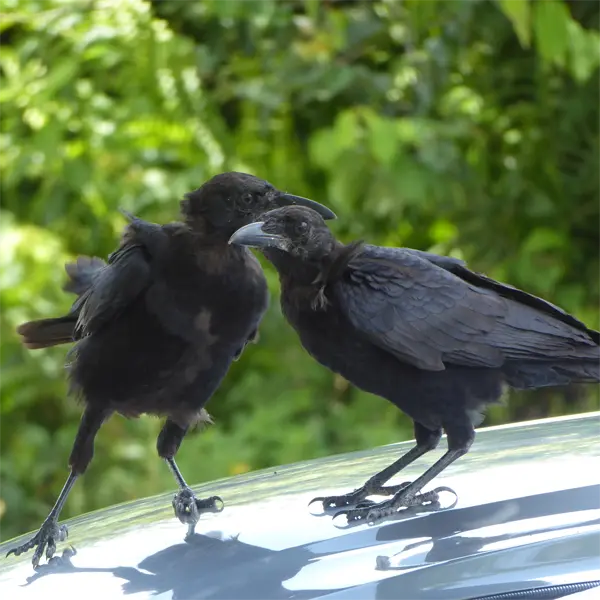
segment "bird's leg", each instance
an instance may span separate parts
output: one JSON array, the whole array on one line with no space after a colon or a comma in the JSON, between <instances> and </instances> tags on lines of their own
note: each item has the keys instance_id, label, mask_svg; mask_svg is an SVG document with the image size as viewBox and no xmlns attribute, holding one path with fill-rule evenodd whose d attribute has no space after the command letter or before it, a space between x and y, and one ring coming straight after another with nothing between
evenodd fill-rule
<instances>
[{"instance_id":1,"label":"bird's leg","mask_svg":"<svg viewBox=\"0 0 600 600\"><path fill-rule=\"evenodd\" d=\"M180 489L173 499L172 504L176 517L183 523L188 525L187 537L193 535L196 526L202 512L221 512L225 505L220 497L214 496L204 499L198 499L184 479L175 461L174 457L180 446L182 441L186 434L188 428L183 428L168 418L159 435L157 442L158 455L165 459Z\"/></svg>"},{"instance_id":2,"label":"bird's leg","mask_svg":"<svg viewBox=\"0 0 600 600\"><path fill-rule=\"evenodd\" d=\"M55 504L38 531L29 541L8 551L7 556L11 554L19 555L35 548L32 560L33 565L36 570L45 549L47 561L51 559L56 550L56 543L63 541L68 537L68 530L66 525L58 525L58 518L70 492L76 480L84 473L92 459L94 450L94 439L103 422L108 416L108 412L88 407L84 412L76 436L69 460L71 471Z\"/></svg>"},{"instance_id":3,"label":"bird's leg","mask_svg":"<svg viewBox=\"0 0 600 600\"><path fill-rule=\"evenodd\" d=\"M442 435L441 429L431 431L415 421L414 429L416 445L410 450L393 463L367 480L363 486L351 492L341 496L319 497L313 499L310 504L321 501L325 510L358 504L370 495L394 495L406 487L411 482L407 482L393 486L382 485L407 466L426 453L436 448Z\"/></svg>"},{"instance_id":4,"label":"bird's leg","mask_svg":"<svg viewBox=\"0 0 600 600\"><path fill-rule=\"evenodd\" d=\"M444 486L425 493L420 493L423 487L431 481L456 460L467 453L474 440L474 429L470 426L446 430L448 437L448 451L423 474L413 482L405 485L391 499L363 508L350 509L336 514L346 514L348 522L364 520L372 522L393 514L400 509L427 503L434 505L439 501L439 492L448 491L456 495L453 490Z\"/></svg>"}]
</instances>

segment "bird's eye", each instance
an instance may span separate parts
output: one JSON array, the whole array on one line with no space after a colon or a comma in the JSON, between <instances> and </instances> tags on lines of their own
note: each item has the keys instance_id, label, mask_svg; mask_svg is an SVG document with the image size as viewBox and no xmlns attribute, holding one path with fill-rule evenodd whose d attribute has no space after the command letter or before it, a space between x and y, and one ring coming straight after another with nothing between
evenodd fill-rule
<instances>
[{"instance_id":1,"label":"bird's eye","mask_svg":"<svg viewBox=\"0 0 600 600\"><path fill-rule=\"evenodd\" d=\"M247 205L252 203L253 202L253 198L252 194L248 193L246 193L242 195L241 199L242 203Z\"/></svg>"},{"instance_id":2,"label":"bird's eye","mask_svg":"<svg viewBox=\"0 0 600 600\"><path fill-rule=\"evenodd\" d=\"M297 227L297 231L300 233L305 233L308 229L308 224L306 221L302 221L298 223Z\"/></svg>"}]
</instances>

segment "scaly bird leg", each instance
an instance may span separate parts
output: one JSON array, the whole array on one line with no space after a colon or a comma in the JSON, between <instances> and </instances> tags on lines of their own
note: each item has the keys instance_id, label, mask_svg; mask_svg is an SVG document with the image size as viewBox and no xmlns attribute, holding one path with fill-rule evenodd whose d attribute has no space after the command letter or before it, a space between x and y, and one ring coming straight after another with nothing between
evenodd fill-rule
<instances>
[{"instance_id":1,"label":"scaly bird leg","mask_svg":"<svg viewBox=\"0 0 600 600\"><path fill-rule=\"evenodd\" d=\"M44 551L48 561L52 558L56 550L56 544L67 539L68 535L67 525L58 525L58 518L72 488L79 476L83 474L93 457L94 441L96 434L109 413L88 407L83 414L69 460L71 471L55 504L38 531L29 541L8 551L7 556L13 553L17 556L35 548L32 560L33 568L37 569Z\"/></svg>"},{"instance_id":2,"label":"scaly bird leg","mask_svg":"<svg viewBox=\"0 0 600 600\"><path fill-rule=\"evenodd\" d=\"M434 505L438 503L440 492L447 491L457 496L452 489L444 486L422 494L418 492L457 459L467 453L474 440L474 432L472 428L461 428L456 431L450 431L446 428L448 436L448 451L423 474L413 482L405 486L395 494L392 498L370 506L340 511L334 517L342 514L346 515L348 522L363 520L373 522L396 513L399 509L428 504Z\"/></svg>"},{"instance_id":3,"label":"scaly bird leg","mask_svg":"<svg viewBox=\"0 0 600 600\"><path fill-rule=\"evenodd\" d=\"M321 501L325 510L350 506L371 506L375 504L371 502L361 502L371 495L382 495L393 496L409 486L411 482L406 482L393 486L382 485L403 469L428 452L436 448L442 435L441 430L430 430L414 421L414 429L416 445L410 450L393 463L367 480L363 486L345 495L314 498L309 504Z\"/></svg>"},{"instance_id":4,"label":"scaly bird leg","mask_svg":"<svg viewBox=\"0 0 600 600\"><path fill-rule=\"evenodd\" d=\"M66 540L68 536L68 530L66 525L58 525L58 518L63 507L67 499L68 495L78 476L71 472L55 504L38 531L30 540L21 545L11 549L7 553L7 557L12 554L18 556L34 548L35 550L32 558L32 562L34 569L38 568L40 560L45 550L47 560L50 560L56 551L56 543Z\"/></svg>"},{"instance_id":5,"label":"scaly bird leg","mask_svg":"<svg viewBox=\"0 0 600 600\"><path fill-rule=\"evenodd\" d=\"M186 537L193 535L197 523L202 513L211 512L221 512L224 507L223 500L218 496L214 496L204 499L198 499L184 479L175 461L174 457L187 431L172 421L168 419L160 433L157 442L158 455L165 459L180 489L173 499L172 503L175 515L181 522L188 525L188 530Z\"/></svg>"}]
</instances>

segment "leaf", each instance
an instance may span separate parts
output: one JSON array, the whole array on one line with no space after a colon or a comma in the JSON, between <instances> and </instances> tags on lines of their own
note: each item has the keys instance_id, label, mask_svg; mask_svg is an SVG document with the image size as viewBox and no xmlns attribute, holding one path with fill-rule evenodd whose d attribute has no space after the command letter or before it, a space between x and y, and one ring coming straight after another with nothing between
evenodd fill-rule
<instances>
[{"instance_id":1,"label":"leaf","mask_svg":"<svg viewBox=\"0 0 600 600\"><path fill-rule=\"evenodd\" d=\"M381 163L388 165L394 158L398 144L397 132L393 121L381 117L371 110L365 110L363 114L369 130L369 145L372 156Z\"/></svg>"},{"instance_id":2,"label":"leaf","mask_svg":"<svg viewBox=\"0 0 600 600\"><path fill-rule=\"evenodd\" d=\"M500 0L499 5L504 14L511 22L518 38L521 44L524 48L529 48L531 41L531 6L529 0Z\"/></svg>"},{"instance_id":3,"label":"leaf","mask_svg":"<svg viewBox=\"0 0 600 600\"><path fill-rule=\"evenodd\" d=\"M587 81L600 64L600 37L596 31L591 30L587 31L582 28L580 24L570 19L568 25L570 56L570 69L574 77L581 83Z\"/></svg>"},{"instance_id":4,"label":"leaf","mask_svg":"<svg viewBox=\"0 0 600 600\"><path fill-rule=\"evenodd\" d=\"M537 48L543 59L548 62L552 62L561 66L565 65L569 41L568 25L571 18L564 2L556 0L546 0L533 3L535 8L533 23Z\"/></svg>"}]
</instances>

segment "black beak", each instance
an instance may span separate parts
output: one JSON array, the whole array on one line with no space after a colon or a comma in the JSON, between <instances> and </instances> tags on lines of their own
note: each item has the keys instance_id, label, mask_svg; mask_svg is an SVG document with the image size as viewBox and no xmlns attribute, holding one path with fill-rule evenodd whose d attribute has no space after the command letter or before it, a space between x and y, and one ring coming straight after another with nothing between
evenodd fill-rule
<instances>
[{"instance_id":1,"label":"black beak","mask_svg":"<svg viewBox=\"0 0 600 600\"><path fill-rule=\"evenodd\" d=\"M291 205L295 205L307 207L315 211L325 220L332 220L337 218L334 212L327 207L315 201L306 198L285 193L281 193L276 197L275 201L279 207Z\"/></svg>"},{"instance_id":2,"label":"black beak","mask_svg":"<svg viewBox=\"0 0 600 600\"><path fill-rule=\"evenodd\" d=\"M261 249L272 248L277 248L285 251L288 247L288 240L283 236L267 233L262 230L263 222L255 222L244 226L237 230L229 239L229 244L248 246Z\"/></svg>"}]
</instances>

